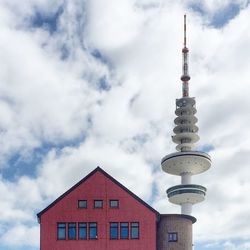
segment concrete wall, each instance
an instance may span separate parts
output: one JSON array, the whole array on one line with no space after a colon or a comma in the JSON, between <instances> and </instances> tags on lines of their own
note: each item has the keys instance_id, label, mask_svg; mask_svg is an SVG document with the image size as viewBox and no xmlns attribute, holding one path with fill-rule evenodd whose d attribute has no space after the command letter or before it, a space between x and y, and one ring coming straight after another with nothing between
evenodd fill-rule
<instances>
[{"instance_id":1,"label":"concrete wall","mask_svg":"<svg viewBox=\"0 0 250 250\"><path fill-rule=\"evenodd\" d=\"M173 215L170 214L166 215L161 215L160 217L160 221L158 222L157 237L157 250L192 250L192 225L196 220L195 218L191 216L181 215ZM175 231L178 235L178 238L176 242L169 242L168 239L168 233L174 233Z\"/></svg>"}]
</instances>

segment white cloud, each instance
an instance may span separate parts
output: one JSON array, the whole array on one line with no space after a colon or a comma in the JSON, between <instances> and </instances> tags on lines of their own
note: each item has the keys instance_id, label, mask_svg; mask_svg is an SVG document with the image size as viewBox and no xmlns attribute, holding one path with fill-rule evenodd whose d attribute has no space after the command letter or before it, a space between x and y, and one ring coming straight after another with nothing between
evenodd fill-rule
<instances>
[{"instance_id":1,"label":"white cloud","mask_svg":"<svg viewBox=\"0 0 250 250\"><path fill-rule=\"evenodd\" d=\"M1 238L2 244L4 244L10 246L38 246L39 238L39 227L37 226L31 227L29 228L22 225L18 225L13 228L9 229Z\"/></svg>"},{"instance_id":2,"label":"white cloud","mask_svg":"<svg viewBox=\"0 0 250 250\"><path fill-rule=\"evenodd\" d=\"M93 1L89 1L87 6L88 10L89 17L88 22L88 29L87 34L94 47L108 52L116 50L121 48L132 42L139 35L139 31L141 27L142 23L142 17L137 9L135 8L133 0L122 0L118 2L114 0L104 1L95 0Z\"/></svg>"},{"instance_id":3,"label":"white cloud","mask_svg":"<svg viewBox=\"0 0 250 250\"><path fill-rule=\"evenodd\" d=\"M249 88L249 67L250 61L248 47L250 43L249 28L249 6L244 9L221 30L205 26L206 20L200 15L185 9L180 1L131 1L88 1L72 1L64 6L64 11L58 22L58 31L51 35L45 27L38 29L27 26L29 18L36 8L45 13L52 13L59 5L59 1L44 1L27 1L22 5L16 1L4 1L0 6L0 120L1 138L0 142L2 165L7 165L6 159L18 153L32 157L33 149L41 147L45 143L55 145L37 165L35 177L22 176L10 181L2 178L0 182L1 223L8 229L0 232L2 241L8 245L38 245L38 229L35 223L35 213L46 205L98 165L145 200L153 200L154 207L163 213L176 213L180 208L167 202L165 191L169 187L180 183L180 178L168 175L160 171L160 158L174 151L174 145L170 140L173 126L175 99L181 96L181 84L179 79L181 72L182 19L183 12L188 11L188 45L190 49L191 95L196 96L201 140L200 145L211 145L215 148L211 152L213 163L212 169L205 173L194 177L194 182L208 187L207 201L194 207L194 214L198 219L195 228L195 240L201 242L226 240L224 250L249 249L248 244L235 246L232 240L249 238L250 203L246 194L249 189L249 153L250 139L248 110L250 105L248 96ZM229 1L203 1L207 8L212 13L225 6ZM109 91L103 91L97 88L101 77L105 77L111 87ZM94 57L91 53L97 49L103 58ZM9 228L7 221L18 221L18 223ZM67 55L62 61L62 48L66 49ZM13 232L17 235L15 243L10 240ZM158 188L152 199L153 183ZM24 236L28 233L35 236L29 239ZM75 140L80 142L74 145Z\"/></svg>"},{"instance_id":4,"label":"white cloud","mask_svg":"<svg viewBox=\"0 0 250 250\"><path fill-rule=\"evenodd\" d=\"M48 196L54 198L63 192L75 183L80 180L78 176L83 177L99 165L101 167L126 186L145 199L149 198L151 194L151 189L152 179L150 166L146 163L142 157L138 157L138 155L123 150L118 146L120 145L107 142L102 142L96 138L92 138L77 148L66 148L58 154L55 151L51 151L48 157L44 162L40 170L38 181L40 188L45 196ZM140 177L142 171L144 174L143 182ZM142 182L142 185L138 185L139 182Z\"/></svg>"}]
</instances>

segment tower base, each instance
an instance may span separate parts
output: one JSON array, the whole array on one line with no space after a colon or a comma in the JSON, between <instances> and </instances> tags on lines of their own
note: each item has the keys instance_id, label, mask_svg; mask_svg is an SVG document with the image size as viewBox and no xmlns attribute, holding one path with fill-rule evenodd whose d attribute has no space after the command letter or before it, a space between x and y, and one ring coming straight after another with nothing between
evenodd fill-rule
<instances>
[{"instance_id":1,"label":"tower base","mask_svg":"<svg viewBox=\"0 0 250 250\"><path fill-rule=\"evenodd\" d=\"M164 250L168 249L175 250L192 250L193 246L192 231L192 224L196 222L196 220L193 216L174 214L168 214L166 215L160 215L160 219L158 223L157 240L157 250Z\"/></svg>"}]
</instances>

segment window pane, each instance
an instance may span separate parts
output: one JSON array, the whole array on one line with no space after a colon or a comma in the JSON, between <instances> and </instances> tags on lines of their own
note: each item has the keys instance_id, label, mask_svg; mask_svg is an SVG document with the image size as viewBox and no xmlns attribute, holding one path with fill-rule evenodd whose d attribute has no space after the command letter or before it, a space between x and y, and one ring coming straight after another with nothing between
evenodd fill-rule
<instances>
[{"instance_id":1,"label":"window pane","mask_svg":"<svg viewBox=\"0 0 250 250\"><path fill-rule=\"evenodd\" d=\"M119 206L119 201L117 200L110 200L110 208L118 208Z\"/></svg>"},{"instance_id":2,"label":"window pane","mask_svg":"<svg viewBox=\"0 0 250 250\"><path fill-rule=\"evenodd\" d=\"M59 240L63 240L66 239L66 223L58 223L57 228L57 237Z\"/></svg>"},{"instance_id":3,"label":"window pane","mask_svg":"<svg viewBox=\"0 0 250 250\"><path fill-rule=\"evenodd\" d=\"M178 238L178 237L177 233L173 232L175 233L168 233L168 241L171 242L177 242Z\"/></svg>"},{"instance_id":4,"label":"window pane","mask_svg":"<svg viewBox=\"0 0 250 250\"><path fill-rule=\"evenodd\" d=\"M129 226L127 222L124 222L120 223L120 238L123 239L128 239L129 237L129 230L128 226Z\"/></svg>"},{"instance_id":5,"label":"window pane","mask_svg":"<svg viewBox=\"0 0 250 250\"><path fill-rule=\"evenodd\" d=\"M131 223L131 239L139 239L139 223L138 222L135 222Z\"/></svg>"},{"instance_id":6,"label":"window pane","mask_svg":"<svg viewBox=\"0 0 250 250\"><path fill-rule=\"evenodd\" d=\"M89 223L89 239L97 239L97 223Z\"/></svg>"},{"instance_id":7,"label":"window pane","mask_svg":"<svg viewBox=\"0 0 250 250\"><path fill-rule=\"evenodd\" d=\"M73 240L71 239L76 239L76 223L69 223L68 226L68 239Z\"/></svg>"},{"instance_id":8,"label":"window pane","mask_svg":"<svg viewBox=\"0 0 250 250\"><path fill-rule=\"evenodd\" d=\"M118 239L118 223L116 222L112 222L114 223L110 223L110 239Z\"/></svg>"},{"instance_id":9,"label":"window pane","mask_svg":"<svg viewBox=\"0 0 250 250\"><path fill-rule=\"evenodd\" d=\"M87 239L87 223L79 223L78 228L79 226L78 234L78 238L81 239Z\"/></svg>"},{"instance_id":10,"label":"window pane","mask_svg":"<svg viewBox=\"0 0 250 250\"><path fill-rule=\"evenodd\" d=\"M101 200L95 200L94 203L94 208L102 208L103 206L103 201Z\"/></svg>"},{"instance_id":11,"label":"window pane","mask_svg":"<svg viewBox=\"0 0 250 250\"><path fill-rule=\"evenodd\" d=\"M87 200L78 200L78 208L87 208Z\"/></svg>"}]
</instances>

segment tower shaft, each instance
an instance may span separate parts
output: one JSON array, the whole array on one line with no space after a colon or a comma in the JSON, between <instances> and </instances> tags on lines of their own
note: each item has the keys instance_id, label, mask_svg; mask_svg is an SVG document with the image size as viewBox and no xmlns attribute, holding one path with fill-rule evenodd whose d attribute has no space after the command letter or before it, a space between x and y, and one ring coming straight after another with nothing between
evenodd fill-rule
<instances>
[{"instance_id":1,"label":"tower shaft","mask_svg":"<svg viewBox=\"0 0 250 250\"><path fill-rule=\"evenodd\" d=\"M173 142L177 144L176 148L178 152L167 155L163 158L161 163L163 171L169 174L181 176L181 184L171 187L166 191L170 202L181 206L181 214L191 215L192 209L192 205L201 202L205 199L206 192L206 188L200 185L192 184L192 176L204 172L210 168L211 164L211 160L209 155L203 152L197 151L194 150L195 144L199 140L198 131L198 127L196 124L198 120L195 115L196 113L196 108L195 106L196 102L194 97L189 97L189 82L190 78L188 70L188 55L189 51L186 45L187 40L186 35L186 15L184 15L184 46L182 50L183 63L182 64L182 74L181 78L182 82L182 97L176 100L176 109L175 113L177 116L174 121L175 125L176 125L173 131L175 135L172 138Z\"/></svg>"}]
</instances>

